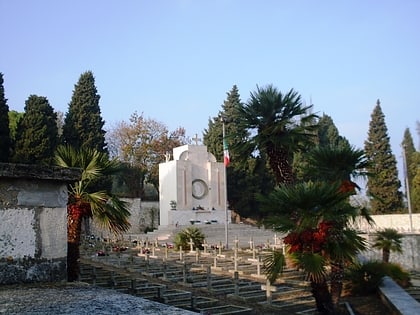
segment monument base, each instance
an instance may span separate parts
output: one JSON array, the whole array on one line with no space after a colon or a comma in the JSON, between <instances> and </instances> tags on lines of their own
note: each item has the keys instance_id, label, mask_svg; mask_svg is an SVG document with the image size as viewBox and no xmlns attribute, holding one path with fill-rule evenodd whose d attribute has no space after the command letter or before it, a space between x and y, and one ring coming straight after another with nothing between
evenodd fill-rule
<instances>
[{"instance_id":1,"label":"monument base","mask_svg":"<svg viewBox=\"0 0 420 315\"><path fill-rule=\"evenodd\" d=\"M226 218L226 214L224 210L169 210L169 224L177 226L191 225L210 224L225 224ZM227 210L228 223L231 223L231 211Z\"/></svg>"}]
</instances>

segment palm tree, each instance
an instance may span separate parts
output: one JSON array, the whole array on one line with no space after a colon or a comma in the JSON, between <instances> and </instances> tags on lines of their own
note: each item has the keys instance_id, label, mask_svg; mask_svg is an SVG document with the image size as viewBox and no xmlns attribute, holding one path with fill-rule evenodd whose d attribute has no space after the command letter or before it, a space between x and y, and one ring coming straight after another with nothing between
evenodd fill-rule
<instances>
[{"instance_id":1,"label":"palm tree","mask_svg":"<svg viewBox=\"0 0 420 315\"><path fill-rule=\"evenodd\" d=\"M261 151L267 155L270 167L274 173L277 183L292 183L294 179L292 168L293 153L302 146L309 140L310 136L314 136L315 127L314 123L316 115L309 113L313 106L303 106L300 95L292 89L284 95L270 84L264 88L257 87L257 91L251 94L250 99L247 103L239 108L239 112L238 123L249 131L249 134L253 135L246 143L240 144L242 152L250 152L257 150Z\"/></svg>"},{"instance_id":2,"label":"palm tree","mask_svg":"<svg viewBox=\"0 0 420 315\"><path fill-rule=\"evenodd\" d=\"M351 179L364 178L369 174L365 171L368 165L368 160L363 150L357 149L345 143L342 145L319 146L312 150L308 156L308 163L309 167L307 176L313 175L316 179L320 179L329 182L338 184L340 191L347 193L351 195L356 194L357 184ZM342 290L345 264L349 257L345 257L338 255L333 255L331 263L331 293L334 306L338 306ZM348 222L349 218L345 218L345 222L334 220L334 225L339 229L344 229ZM361 214L369 223L373 222L365 207L360 207ZM335 241L330 251L333 254L339 253L345 244L340 244L338 248L334 248Z\"/></svg>"},{"instance_id":3,"label":"palm tree","mask_svg":"<svg viewBox=\"0 0 420 315\"><path fill-rule=\"evenodd\" d=\"M61 146L56 149L55 160L57 165L63 167L76 167L82 169L82 175L80 180L69 187L69 198L67 208L68 236L68 250L67 257L68 281L74 281L78 280L79 270L78 260L80 256L79 248L81 236L81 226L84 219L91 218L96 219L101 226L108 228L111 232L118 233L126 231L131 226L127 219L130 215L127 203L106 191L91 191L93 184L99 179L113 174L119 171L121 165L115 160L109 160L106 154L90 149L84 149L76 150L69 146Z\"/></svg>"},{"instance_id":4,"label":"palm tree","mask_svg":"<svg viewBox=\"0 0 420 315\"><path fill-rule=\"evenodd\" d=\"M385 228L385 229L377 232L375 236L375 241L373 245L374 248L382 249L382 259L384 263L388 263L389 261L391 251L395 252L402 253L402 241L403 235L396 230L392 228Z\"/></svg>"},{"instance_id":5,"label":"palm tree","mask_svg":"<svg viewBox=\"0 0 420 315\"><path fill-rule=\"evenodd\" d=\"M355 259L357 253L366 248L366 243L352 228L350 224L360 214L371 223L371 219L366 209L352 206L349 201L349 197L355 193L356 184L350 180L350 175L362 174L365 161L363 151L347 148L332 147L315 149L309 158L310 164L308 171L313 172L311 176L318 180L292 185L281 185L267 198L262 197L264 206L269 214L265 224L273 227L277 230L287 233L284 242L289 245L288 253L294 263L308 273L318 310L325 314L333 314L339 303L344 275L344 266ZM267 271L270 280L274 281L281 271L282 261L276 262L267 261ZM331 284L330 292L327 284L329 280ZM328 276L326 269L331 270Z\"/></svg>"},{"instance_id":6,"label":"palm tree","mask_svg":"<svg viewBox=\"0 0 420 315\"><path fill-rule=\"evenodd\" d=\"M201 230L199 228L195 227L191 227L184 229L177 234L174 241L176 248L178 249L182 247L185 251L189 247L191 240L194 248L199 249L203 249L202 245L205 238L205 236Z\"/></svg>"}]
</instances>

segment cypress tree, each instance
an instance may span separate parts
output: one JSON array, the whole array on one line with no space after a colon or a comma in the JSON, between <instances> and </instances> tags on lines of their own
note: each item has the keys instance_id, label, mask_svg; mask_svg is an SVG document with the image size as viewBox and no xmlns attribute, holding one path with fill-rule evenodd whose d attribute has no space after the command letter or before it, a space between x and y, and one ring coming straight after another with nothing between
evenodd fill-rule
<instances>
[{"instance_id":1,"label":"cypress tree","mask_svg":"<svg viewBox=\"0 0 420 315\"><path fill-rule=\"evenodd\" d=\"M420 213L420 159L420 152L417 151L413 153L412 162L412 167L414 175L410 186L411 208L413 213Z\"/></svg>"},{"instance_id":2,"label":"cypress tree","mask_svg":"<svg viewBox=\"0 0 420 315\"><path fill-rule=\"evenodd\" d=\"M70 145L76 149L87 148L95 149L100 152L108 153L105 140L104 122L102 119L99 104L100 96L97 91L93 74L90 70L81 75L78 82L75 86L69 108L64 121L62 137L63 143Z\"/></svg>"},{"instance_id":3,"label":"cypress tree","mask_svg":"<svg viewBox=\"0 0 420 315\"><path fill-rule=\"evenodd\" d=\"M51 163L53 158L54 152L57 146L58 142L57 116L53 109L50 105L46 97L31 95L25 103L25 111L22 120L19 121L17 129L15 149L13 161L17 163L36 164Z\"/></svg>"},{"instance_id":4,"label":"cypress tree","mask_svg":"<svg viewBox=\"0 0 420 315\"><path fill-rule=\"evenodd\" d=\"M348 141L345 137L341 136L331 117L325 114L323 114L318 121L318 136L319 146L347 147L351 147Z\"/></svg>"},{"instance_id":5,"label":"cypress tree","mask_svg":"<svg viewBox=\"0 0 420 315\"><path fill-rule=\"evenodd\" d=\"M369 163L367 171L371 175L368 177L367 188L368 195L371 197L371 206L373 214L386 214L400 212L402 209L402 195L400 191L401 183L398 178L397 161L391 150L390 141L384 115L381 108L379 99L371 115L368 134L368 138L365 142L365 150Z\"/></svg>"},{"instance_id":6,"label":"cypress tree","mask_svg":"<svg viewBox=\"0 0 420 315\"><path fill-rule=\"evenodd\" d=\"M12 148L16 140L17 128L17 127L19 123L22 119L24 115L24 113L22 112L18 112L14 110L10 110L9 113L8 118L9 116L9 123L10 135L12 144Z\"/></svg>"},{"instance_id":7,"label":"cypress tree","mask_svg":"<svg viewBox=\"0 0 420 315\"><path fill-rule=\"evenodd\" d=\"M417 165L418 164L414 163L415 153L416 152L412 136L409 128L406 128L404 132L403 139L401 145L403 149L404 167L404 173L406 177L406 181L405 186L409 186L404 188L409 189L411 193L412 187L413 179L416 174L417 170ZM411 196L411 200L412 198L414 196Z\"/></svg>"},{"instance_id":8,"label":"cypress tree","mask_svg":"<svg viewBox=\"0 0 420 315\"><path fill-rule=\"evenodd\" d=\"M11 141L9 123L9 108L7 104L7 100L5 97L3 82L3 75L4 74L0 73L0 162L8 162L11 148Z\"/></svg>"}]
</instances>

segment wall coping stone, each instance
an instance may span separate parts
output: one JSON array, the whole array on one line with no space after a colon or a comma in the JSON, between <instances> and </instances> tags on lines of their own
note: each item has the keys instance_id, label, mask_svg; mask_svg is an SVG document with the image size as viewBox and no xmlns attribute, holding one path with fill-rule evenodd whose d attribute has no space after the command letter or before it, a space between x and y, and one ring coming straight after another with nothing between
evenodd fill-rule
<instances>
[{"instance_id":1,"label":"wall coping stone","mask_svg":"<svg viewBox=\"0 0 420 315\"><path fill-rule=\"evenodd\" d=\"M418 314L418 310L420 309L420 303L417 301L389 277L385 276L382 284L379 288L381 294L381 298L398 314L403 315L409 315Z\"/></svg>"},{"instance_id":2,"label":"wall coping stone","mask_svg":"<svg viewBox=\"0 0 420 315\"><path fill-rule=\"evenodd\" d=\"M51 180L63 182L74 182L80 180L82 172L82 169L78 168L67 168L55 166L49 166L30 164L0 163L0 178L7 178L28 179L47 180Z\"/></svg>"}]
</instances>

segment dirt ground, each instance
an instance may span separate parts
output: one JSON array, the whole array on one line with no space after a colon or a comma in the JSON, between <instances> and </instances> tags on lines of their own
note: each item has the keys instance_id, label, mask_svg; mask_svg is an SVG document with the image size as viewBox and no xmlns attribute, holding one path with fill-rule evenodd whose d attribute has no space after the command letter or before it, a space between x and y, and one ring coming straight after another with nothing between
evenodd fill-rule
<instances>
[{"instance_id":1,"label":"dirt ground","mask_svg":"<svg viewBox=\"0 0 420 315\"><path fill-rule=\"evenodd\" d=\"M342 302L348 302L351 306L354 312L358 315L389 315L393 314L391 310L385 305L378 295L373 294L368 296L346 296L342 297Z\"/></svg>"}]
</instances>

